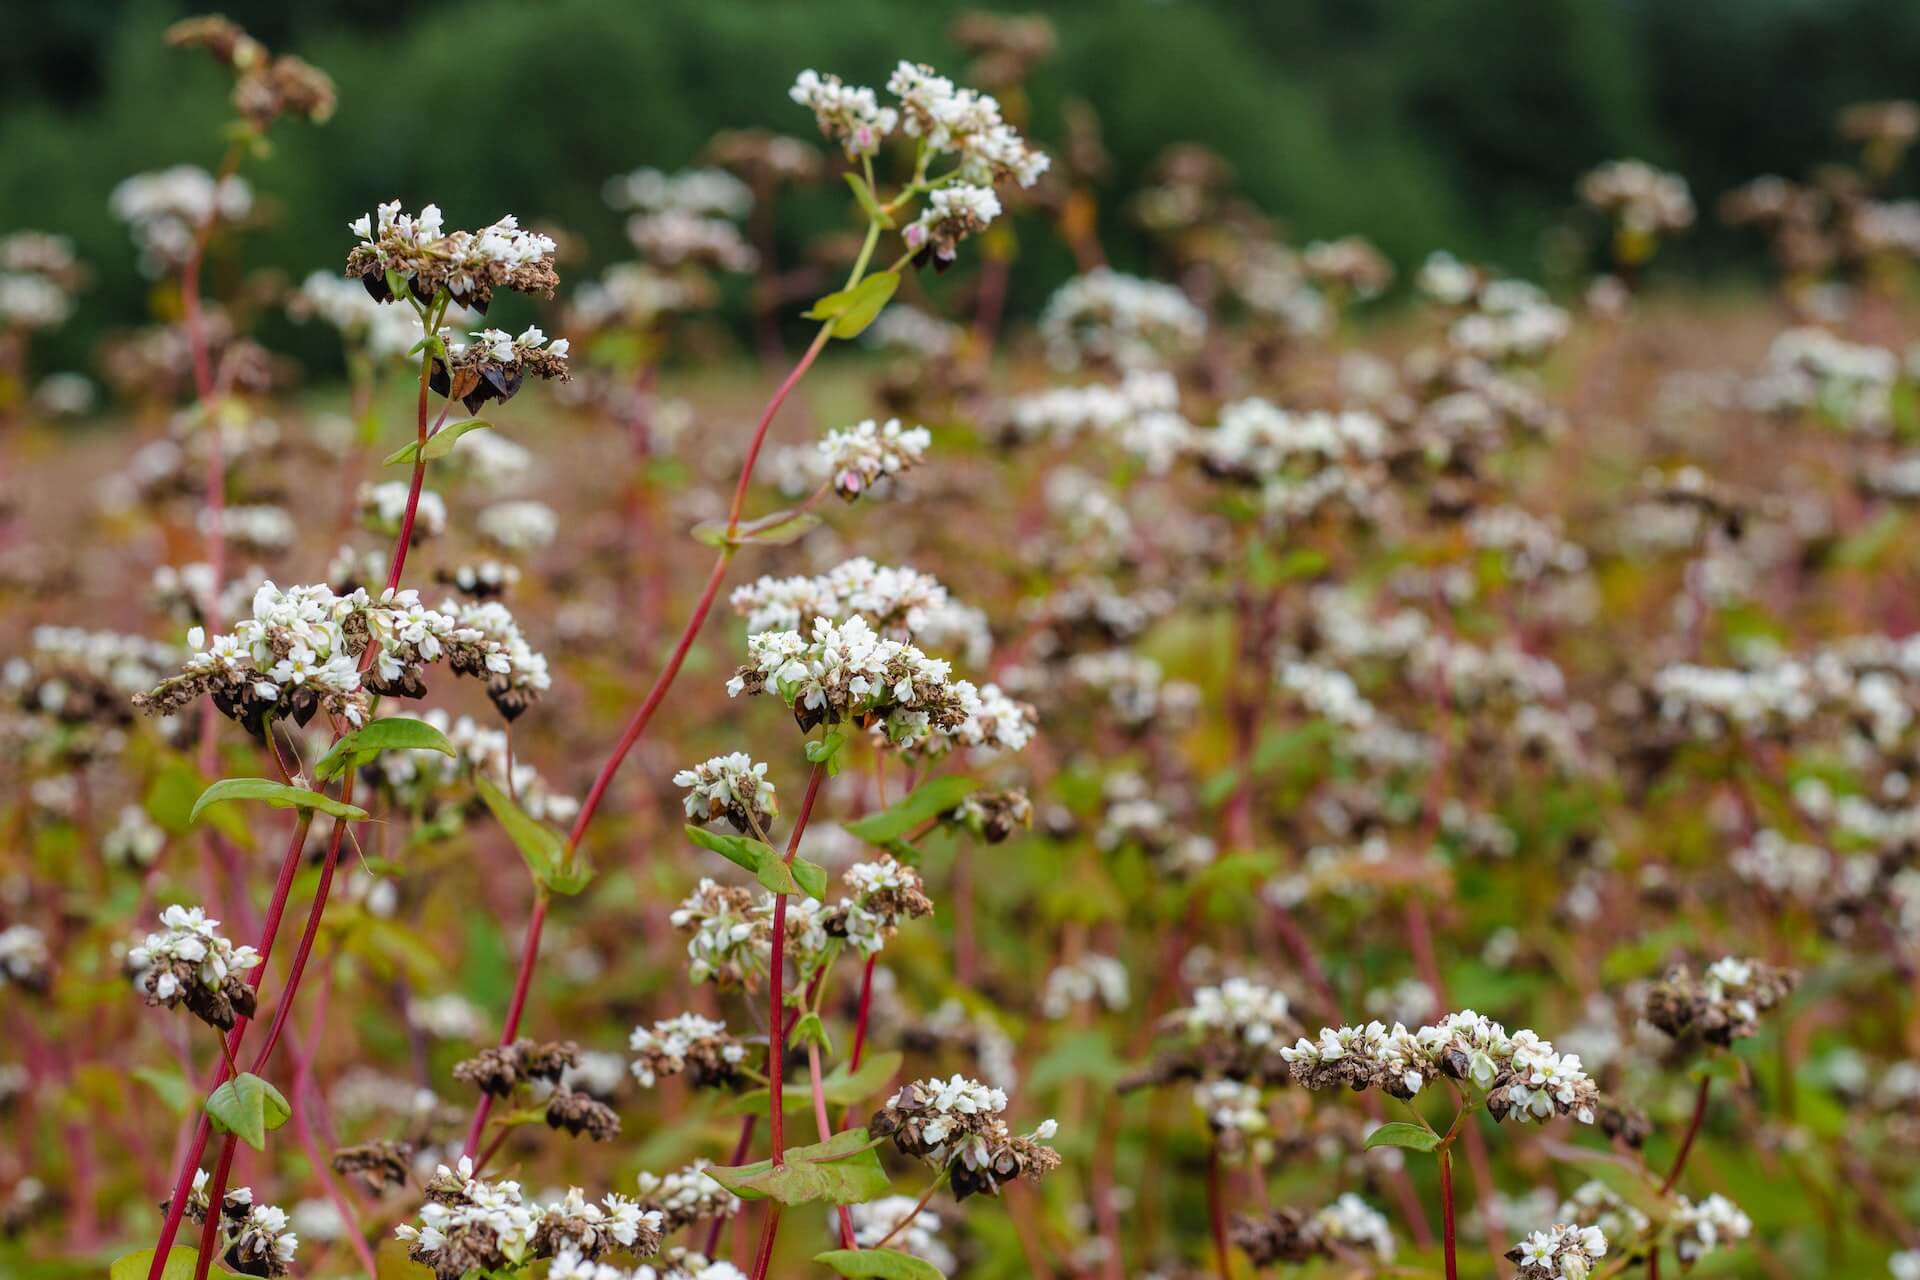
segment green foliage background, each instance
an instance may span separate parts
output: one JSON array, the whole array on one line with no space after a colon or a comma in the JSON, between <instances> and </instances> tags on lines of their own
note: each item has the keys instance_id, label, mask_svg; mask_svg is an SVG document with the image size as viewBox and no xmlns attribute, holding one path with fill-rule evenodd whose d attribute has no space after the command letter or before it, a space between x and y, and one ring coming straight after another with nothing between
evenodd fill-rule
<instances>
[{"instance_id":1,"label":"green foliage background","mask_svg":"<svg viewBox=\"0 0 1920 1280\"><path fill-rule=\"evenodd\" d=\"M1829 121L1841 104L1920 89L1920 4L1905 0L1122 0L1065 3L1027 5L1054 18L1062 47L1033 85L1036 133L1053 138L1068 94L1095 105L1114 164L1102 230L1119 263L1142 258L1115 206L1169 142L1201 139L1232 160L1248 193L1302 238L1359 230L1405 265L1439 245L1538 275L1544 233L1567 213L1573 179L1597 160L1633 153L1686 173L1704 206L1727 187L1763 171L1796 174L1835 154ZM440 202L454 223L478 223L509 210L581 231L599 263L625 253L618 220L600 200L604 178L640 165L683 166L717 128L763 125L806 134L812 125L784 96L795 72L806 65L873 82L901 55L957 70L962 63L945 34L959 0L780 2L772 0L463 0L459 3L248 0L226 10L272 46L304 54L337 78L342 108L327 128L281 125L274 157L250 171L276 220L248 240L247 261L302 273L343 253L346 221L382 198ZM70 232L101 276L54 352L78 361L104 325L138 314L143 287L105 198L122 175L182 161L213 164L226 111L224 73L202 55L163 48L160 30L199 7L151 0L13 0L0 62L0 229L40 225ZM1737 269L1752 248L1709 226L1662 260L1664 268ZM783 209L783 237L797 243L842 215L838 189ZM1014 307L1031 310L1070 265L1044 255L1017 283Z\"/></svg>"}]
</instances>

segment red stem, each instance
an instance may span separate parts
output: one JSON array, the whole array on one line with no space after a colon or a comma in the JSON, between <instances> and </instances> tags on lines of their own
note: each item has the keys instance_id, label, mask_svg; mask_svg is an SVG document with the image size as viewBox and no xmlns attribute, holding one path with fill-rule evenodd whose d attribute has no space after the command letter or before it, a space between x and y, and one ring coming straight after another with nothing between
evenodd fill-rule
<instances>
[{"instance_id":1,"label":"red stem","mask_svg":"<svg viewBox=\"0 0 1920 1280\"><path fill-rule=\"evenodd\" d=\"M810 1040L808 1046L808 1062L814 1112L820 1139L823 1143L832 1138L833 1130L827 1114L823 1085L820 1051L817 1041ZM841 1248L848 1250L858 1250L849 1208L842 1204L837 1206L840 1226Z\"/></svg>"},{"instance_id":2,"label":"red stem","mask_svg":"<svg viewBox=\"0 0 1920 1280\"><path fill-rule=\"evenodd\" d=\"M1439 1152L1445 1268L1446 1280L1458 1280L1456 1249L1456 1227L1451 1158L1450 1152L1443 1146Z\"/></svg>"},{"instance_id":3,"label":"red stem","mask_svg":"<svg viewBox=\"0 0 1920 1280\"><path fill-rule=\"evenodd\" d=\"M1218 1273L1222 1280L1230 1280L1231 1270L1219 1149L1217 1142L1209 1148L1207 1175L1208 1211Z\"/></svg>"},{"instance_id":4,"label":"red stem","mask_svg":"<svg viewBox=\"0 0 1920 1280\"><path fill-rule=\"evenodd\" d=\"M794 387L823 349L830 337L830 326L823 325L819 333L775 392L763 411L745 457L729 512L728 534L736 533L750 479L772 419Z\"/></svg>"},{"instance_id":5,"label":"red stem","mask_svg":"<svg viewBox=\"0 0 1920 1280\"><path fill-rule=\"evenodd\" d=\"M751 1274L751 1280L765 1280L780 1216L780 1206L778 1202L769 1200L768 1212L764 1222L761 1236L758 1244Z\"/></svg>"},{"instance_id":6,"label":"red stem","mask_svg":"<svg viewBox=\"0 0 1920 1280\"><path fill-rule=\"evenodd\" d=\"M757 1116L750 1114L742 1118L740 1135L728 1164L735 1166L744 1162L751 1149L752 1136L757 1123ZM710 1259L714 1258L719 1239L726 1218L717 1214L711 1221L703 1253Z\"/></svg>"},{"instance_id":7,"label":"red stem","mask_svg":"<svg viewBox=\"0 0 1920 1280\"><path fill-rule=\"evenodd\" d=\"M543 888L538 894L528 927L527 936L512 998L504 1023L500 1044L507 1045L515 1039L526 1004L549 899ZM469 1127L463 1152L470 1157L475 1155L478 1143L490 1113L493 1095L483 1093Z\"/></svg>"},{"instance_id":8,"label":"red stem","mask_svg":"<svg viewBox=\"0 0 1920 1280\"><path fill-rule=\"evenodd\" d=\"M849 1071L857 1071L861 1062L869 1024L873 978L878 952L868 956L864 966L855 1030L850 1053Z\"/></svg>"},{"instance_id":9,"label":"red stem","mask_svg":"<svg viewBox=\"0 0 1920 1280\"><path fill-rule=\"evenodd\" d=\"M1682 1172L1696 1138L1701 1130L1708 1106L1711 1076L1703 1076L1700 1082L1691 1119L1673 1163L1660 1189L1663 1196L1672 1189Z\"/></svg>"},{"instance_id":10,"label":"red stem","mask_svg":"<svg viewBox=\"0 0 1920 1280\"><path fill-rule=\"evenodd\" d=\"M787 894L775 894L769 981L769 1058L770 1124L773 1164L782 1165L785 1147L782 1087L782 1072L787 1030L783 1007L783 997ZM813 765L805 795L790 836L783 860L790 867L825 777L825 764Z\"/></svg>"}]
</instances>

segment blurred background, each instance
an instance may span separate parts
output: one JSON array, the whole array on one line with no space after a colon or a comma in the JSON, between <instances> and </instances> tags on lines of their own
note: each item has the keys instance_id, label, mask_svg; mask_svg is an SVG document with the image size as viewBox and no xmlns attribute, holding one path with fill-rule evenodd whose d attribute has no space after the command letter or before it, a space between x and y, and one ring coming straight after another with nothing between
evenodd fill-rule
<instances>
[{"instance_id":1,"label":"blurred background","mask_svg":"<svg viewBox=\"0 0 1920 1280\"><path fill-rule=\"evenodd\" d=\"M1655 274L1734 284L1763 267L1762 246L1719 227L1710 210L1718 193L1762 172L1799 177L1839 153L1831 119L1845 103L1911 93L1920 61L1920 5L1911 0L1344 0L1115 0L1021 5L1052 20L1058 47L1028 80L1030 132L1054 146L1069 118L1094 119L1108 158L1099 232L1116 266L1139 265L1148 248L1119 205L1169 144L1203 138L1235 169L1242 190L1297 242L1358 231L1382 246L1403 274L1437 246L1550 281L1578 175L1599 161L1631 154L1684 174L1708 217L1660 258ZM348 220L383 199L441 203L453 225L480 225L507 211L576 235L575 272L630 254L602 184L642 164L672 169L696 163L717 129L759 126L811 137L811 121L784 96L797 70L810 66L876 85L900 56L964 72L950 26L970 5L949 0L838 0L830 5L729 0L392 2L387 0L262 1L223 8L274 49L304 55L336 78L341 107L326 128L276 128L273 156L248 166L265 222L245 237L245 261L299 276L343 258ZM163 46L164 26L204 5L104 0L11 0L0 71L0 232L28 225L67 232L97 273L72 322L43 343L45 367L83 365L105 329L140 316L145 286L124 228L108 214L107 195L122 176L182 162L215 165L226 120L228 75L210 59ZM789 254L850 216L838 185L782 196L777 240ZM1013 315L1029 314L1074 266L1052 236L1029 235L1009 300ZM337 348L326 334L277 335L323 369Z\"/></svg>"}]
</instances>

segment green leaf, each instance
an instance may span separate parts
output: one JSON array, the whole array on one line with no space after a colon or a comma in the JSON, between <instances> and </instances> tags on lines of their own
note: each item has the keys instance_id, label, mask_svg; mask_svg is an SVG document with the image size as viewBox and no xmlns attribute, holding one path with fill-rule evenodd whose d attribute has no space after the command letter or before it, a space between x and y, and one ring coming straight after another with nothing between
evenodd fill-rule
<instances>
[{"instance_id":1,"label":"green leaf","mask_svg":"<svg viewBox=\"0 0 1920 1280\"><path fill-rule=\"evenodd\" d=\"M367 811L357 806L344 803L319 793L260 778L232 778L218 781L203 791L191 810L189 821L197 821L204 810L213 804L242 800L263 800L276 807L308 808L339 818L359 820L369 817Z\"/></svg>"},{"instance_id":2,"label":"green leaf","mask_svg":"<svg viewBox=\"0 0 1920 1280\"><path fill-rule=\"evenodd\" d=\"M423 450L417 438L383 459L383 465L394 465L413 462L418 454L428 460L443 458L449 454L460 437L470 431L494 426L489 419L471 418L445 425L428 438Z\"/></svg>"},{"instance_id":3,"label":"green leaf","mask_svg":"<svg viewBox=\"0 0 1920 1280\"><path fill-rule=\"evenodd\" d=\"M845 824L845 829L863 841L883 845L904 835L928 820L955 809L976 787L974 780L960 777L943 777L930 780L884 811Z\"/></svg>"},{"instance_id":4,"label":"green leaf","mask_svg":"<svg viewBox=\"0 0 1920 1280\"><path fill-rule=\"evenodd\" d=\"M289 1103L273 1085L253 1073L243 1073L219 1086L204 1104L214 1130L237 1135L256 1150L264 1150L266 1132L284 1124L291 1114Z\"/></svg>"},{"instance_id":5,"label":"green leaf","mask_svg":"<svg viewBox=\"0 0 1920 1280\"><path fill-rule=\"evenodd\" d=\"M155 1250L148 1248L123 1255L110 1265L109 1280L147 1280L151 1267ZM175 1246L169 1253L161 1274L163 1280L193 1280L198 1259L197 1249L186 1246ZM208 1275L216 1280L237 1280L233 1273L216 1265L209 1268Z\"/></svg>"},{"instance_id":6,"label":"green leaf","mask_svg":"<svg viewBox=\"0 0 1920 1280\"><path fill-rule=\"evenodd\" d=\"M878 1198L889 1191L889 1181L874 1149L877 1144L862 1127L837 1133L826 1142L787 1149L779 1166L768 1160L740 1166L707 1166L706 1173L743 1200L773 1199L784 1205L795 1206L823 1200L835 1204L854 1204Z\"/></svg>"},{"instance_id":7,"label":"green leaf","mask_svg":"<svg viewBox=\"0 0 1920 1280\"><path fill-rule=\"evenodd\" d=\"M835 338L850 339L858 336L874 321L894 294L900 282L898 272L886 271L868 276L848 292L849 299L832 320L831 331Z\"/></svg>"},{"instance_id":8,"label":"green leaf","mask_svg":"<svg viewBox=\"0 0 1920 1280\"><path fill-rule=\"evenodd\" d=\"M843 728L835 727L826 731L820 739L807 741L804 747L804 755L807 762L826 765L828 777L837 776L842 766L839 753L847 740L847 734Z\"/></svg>"},{"instance_id":9,"label":"green leaf","mask_svg":"<svg viewBox=\"0 0 1920 1280\"><path fill-rule=\"evenodd\" d=\"M565 895L578 894L591 882L594 872L583 850L569 850L559 833L532 818L492 781L484 777L477 777L474 784L482 799L517 847L536 881L551 891Z\"/></svg>"},{"instance_id":10,"label":"green leaf","mask_svg":"<svg viewBox=\"0 0 1920 1280\"><path fill-rule=\"evenodd\" d=\"M166 764L155 777L145 797L145 808L156 824L171 835L183 835L192 829L195 803L207 784L195 767L175 759ZM229 808L216 808L209 817L210 823L224 835L243 847L251 847L250 833L243 815Z\"/></svg>"},{"instance_id":11,"label":"green leaf","mask_svg":"<svg viewBox=\"0 0 1920 1280\"><path fill-rule=\"evenodd\" d=\"M831 1107L851 1107L878 1093L898 1073L904 1060L903 1054L896 1050L866 1056L858 1070L849 1072L844 1062L822 1078L822 1096ZM737 1095L727 1109L734 1114L768 1114L770 1091L762 1088ZM811 1084L796 1084L783 1087L783 1106L802 1112L811 1105Z\"/></svg>"},{"instance_id":12,"label":"green leaf","mask_svg":"<svg viewBox=\"0 0 1920 1280\"><path fill-rule=\"evenodd\" d=\"M1405 1148L1429 1153L1438 1148L1441 1142L1440 1136L1424 1126L1403 1122L1391 1122L1380 1125L1367 1135L1364 1144L1365 1149L1387 1146Z\"/></svg>"},{"instance_id":13,"label":"green leaf","mask_svg":"<svg viewBox=\"0 0 1920 1280\"><path fill-rule=\"evenodd\" d=\"M185 1114L194 1101L194 1093L184 1076L177 1071L146 1066L134 1069L131 1073L134 1078L148 1085L172 1111L178 1114Z\"/></svg>"},{"instance_id":14,"label":"green leaf","mask_svg":"<svg viewBox=\"0 0 1920 1280\"><path fill-rule=\"evenodd\" d=\"M809 512L780 510L754 520L740 523L729 538L727 531L727 522L720 520L704 521L694 527L692 534L696 541L715 547L746 545L778 546L793 543L821 523L820 517Z\"/></svg>"},{"instance_id":15,"label":"green leaf","mask_svg":"<svg viewBox=\"0 0 1920 1280\"><path fill-rule=\"evenodd\" d=\"M854 1250L832 1250L815 1255L814 1261L830 1268L842 1277L857 1278L873 1277L879 1280L944 1280L943 1273L926 1260L909 1254L888 1249L858 1249Z\"/></svg>"},{"instance_id":16,"label":"green leaf","mask_svg":"<svg viewBox=\"0 0 1920 1280\"><path fill-rule=\"evenodd\" d=\"M817 900L824 900L828 876L825 868L818 864L796 857L789 869L792 877L800 890L808 896Z\"/></svg>"},{"instance_id":17,"label":"green leaf","mask_svg":"<svg viewBox=\"0 0 1920 1280\"><path fill-rule=\"evenodd\" d=\"M889 230L895 229L896 224L893 218L882 209L874 193L861 176L852 172L844 172L843 177L852 191L862 210L870 220Z\"/></svg>"},{"instance_id":18,"label":"green leaf","mask_svg":"<svg viewBox=\"0 0 1920 1280\"><path fill-rule=\"evenodd\" d=\"M687 835L695 844L719 854L754 874L765 888L776 894L805 894L816 899L824 899L827 878L825 870L817 864L798 858L789 866L782 853L762 841L752 837L715 832L693 824L686 824Z\"/></svg>"},{"instance_id":19,"label":"green leaf","mask_svg":"<svg viewBox=\"0 0 1920 1280\"><path fill-rule=\"evenodd\" d=\"M392 717L373 721L362 728L341 737L314 767L315 778L325 781L369 763L384 750L432 750L454 758L457 750L441 731L424 721L406 717Z\"/></svg>"}]
</instances>

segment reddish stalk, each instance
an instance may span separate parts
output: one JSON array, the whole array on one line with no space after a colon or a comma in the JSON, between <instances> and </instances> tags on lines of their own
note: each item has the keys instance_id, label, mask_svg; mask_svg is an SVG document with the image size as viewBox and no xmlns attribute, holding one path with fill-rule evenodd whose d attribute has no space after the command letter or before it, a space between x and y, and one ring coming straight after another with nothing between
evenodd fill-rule
<instances>
[{"instance_id":1,"label":"reddish stalk","mask_svg":"<svg viewBox=\"0 0 1920 1280\"><path fill-rule=\"evenodd\" d=\"M1438 1151L1441 1186L1444 1251L1446 1280L1458 1280L1456 1227L1451 1156L1450 1152L1444 1144Z\"/></svg>"},{"instance_id":2,"label":"reddish stalk","mask_svg":"<svg viewBox=\"0 0 1920 1280\"><path fill-rule=\"evenodd\" d=\"M868 956L864 966L855 1029L850 1054L849 1071L857 1071L861 1062L869 1024L873 978L877 957L877 953Z\"/></svg>"},{"instance_id":3,"label":"reddish stalk","mask_svg":"<svg viewBox=\"0 0 1920 1280\"><path fill-rule=\"evenodd\" d=\"M1231 1272L1223 1183L1218 1143L1209 1147L1207 1182L1208 1212L1218 1274L1222 1280L1230 1280Z\"/></svg>"},{"instance_id":4,"label":"reddish stalk","mask_svg":"<svg viewBox=\"0 0 1920 1280\"><path fill-rule=\"evenodd\" d=\"M827 1114L823 1085L820 1053L818 1043L810 1040L808 1046L809 1072L814 1112L820 1139L823 1143L832 1138L833 1130ZM845 1204L837 1205L842 1249L853 1250L857 1248L850 1211Z\"/></svg>"},{"instance_id":5,"label":"reddish stalk","mask_svg":"<svg viewBox=\"0 0 1920 1280\"><path fill-rule=\"evenodd\" d=\"M769 974L769 1026L768 1077L772 1163L777 1167L784 1163L783 1064L788 1028L783 1009L786 919L788 894L775 894ZM810 772L808 785L784 855L784 863L790 867L826 775L825 763L816 763ZM778 1204L771 1202L751 1280L764 1280L779 1221Z\"/></svg>"},{"instance_id":6,"label":"reddish stalk","mask_svg":"<svg viewBox=\"0 0 1920 1280\"><path fill-rule=\"evenodd\" d=\"M544 922L547 912L549 897L543 886L537 893L514 990L503 1027L501 1045L510 1044L515 1039L526 1004ZM467 1132L463 1150L470 1157L476 1154L479 1139L490 1115L493 1094L483 1093Z\"/></svg>"},{"instance_id":7,"label":"reddish stalk","mask_svg":"<svg viewBox=\"0 0 1920 1280\"><path fill-rule=\"evenodd\" d=\"M831 326L823 325L816 337L777 389L762 413L746 454L729 512L728 532L730 536L737 531L748 485L772 419L800 379L810 367L830 339Z\"/></svg>"},{"instance_id":8,"label":"reddish stalk","mask_svg":"<svg viewBox=\"0 0 1920 1280\"><path fill-rule=\"evenodd\" d=\"M1683 1170L1693 1145L1702 1127L1708 1106L1711 1076L1703 1076L1700 1082L1691 1119L1671 1167L1659 1190L1663 1196L1672 1190Z\"/></svg>"},{"instance_id":9,"label":"reddish stalk","mask_svg":"<svg viewBox=\"0 0 1920 1280\"><path fill-rule=\"evenodd\" d=\"M175 1178L163 1224L147 1280L160 1280L179 1230L194 1176L212 1131L209 1117L202 1111L192 1140L188 1145ZM262 961L248 975L248 983L256 992L267 967L311 819L309 811L301 811L281 864L258 947ZM226 1037L224 1054L214 1065L207 1091L210 1095L226 1078L227 1060L235 1054L250 1020L241 1016Z\"/></svg>"},{"instance_id":10,"label":"reddish stalk","mask_svg":"<svg viewBox=\"0 0 1920 1280\"><path fill-rule=\"evenodd\" d=\"M751 1149L752 1136L757 1123L757 1116L750 1114L742 1118L740 1135L728 1164L737 1165L744 1162ZM722 1216L715 1216L711 1221L703 1253L710 1259L714 1257L725 1220Z\"/></svg>"}]
</instances>

